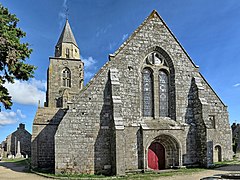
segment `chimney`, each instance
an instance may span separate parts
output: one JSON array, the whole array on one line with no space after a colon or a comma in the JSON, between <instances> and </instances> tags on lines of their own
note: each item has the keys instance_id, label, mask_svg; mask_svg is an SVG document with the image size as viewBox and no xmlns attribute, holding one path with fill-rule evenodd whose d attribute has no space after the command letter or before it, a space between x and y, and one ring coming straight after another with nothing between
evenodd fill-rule
<instances>
[{"instance_id":1,"label":"chimney","mask_svg":"<svg viewBox=\"0 0 240 180\"><path fill-rule=\"evenodd\" d=\"M19 129L23 129L24 131L25 127L25 124L21 123L20 122L18 130Z\"/></svg>"}]
</instances>

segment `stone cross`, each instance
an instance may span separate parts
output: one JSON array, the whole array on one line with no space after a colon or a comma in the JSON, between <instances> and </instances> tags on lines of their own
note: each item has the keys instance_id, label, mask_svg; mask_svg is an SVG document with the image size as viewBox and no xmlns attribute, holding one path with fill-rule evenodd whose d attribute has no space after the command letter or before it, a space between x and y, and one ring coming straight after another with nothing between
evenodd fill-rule
<instances>
[{"instance_id":1,"label":"stone cross","mask_svg":"<svg viewBox=\"0 0 240 180\"><path fill-rule=\"evenodd\" d=\"M21 158L22 156L21 157L20 145L20 141L18 141L17 150L16 158Z\"/></svg>"}]
</instances>

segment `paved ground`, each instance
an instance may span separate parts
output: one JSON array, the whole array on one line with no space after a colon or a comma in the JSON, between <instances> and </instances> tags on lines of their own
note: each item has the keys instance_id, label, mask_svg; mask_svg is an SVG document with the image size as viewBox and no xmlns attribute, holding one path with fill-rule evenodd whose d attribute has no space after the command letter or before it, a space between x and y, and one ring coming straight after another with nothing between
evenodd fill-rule
<instances>
[{"instance_id":1,"label":"paved ground","mask_svg":"<svg viewBox=\"0 0 240 180\"><path fill-rule=\"evenodd\" d=\"M240 173L240 165L230 165L232 166L228 166L217 168L213 170L204 170L204 171L191 174L178 176L166 177L161 177L157 179L159 180L200 180L201 178L215 176L219 177L223 174L232 173Z\"/></svg>"},{"instance_id":2,"label":"paved ground","mask_svg":"<svg viewBox=\"0 0 240 180\"><path fill-rule=\"evenodd\" d=\"M24 165L17 165L13 163L5 162L1 162L0 160L0 180L43 180L48 179L50 178L45 178L31 173L27 173ZM231 166L227 166L212 170L207 170L200 172L196 172L198 173L183 175L179 176L165 177L161 177L155 179L159 180L198 180L204 177L215 176L220 176L221 174L232 173L240 173L240 165L233 165Z\"/></svg>"},{"instance_id":3,"label":"paved ground","mask_svg":"<svg viewBox=\"0 0 240 180\"><path fill-rule=\"evenodd\" d=\"M0 180L40 180L49 179L31 173L27 173L26 170L25 166L21 165L16 165L15 163L5 162L0 161Z\"/></svg>"}]
</instances>

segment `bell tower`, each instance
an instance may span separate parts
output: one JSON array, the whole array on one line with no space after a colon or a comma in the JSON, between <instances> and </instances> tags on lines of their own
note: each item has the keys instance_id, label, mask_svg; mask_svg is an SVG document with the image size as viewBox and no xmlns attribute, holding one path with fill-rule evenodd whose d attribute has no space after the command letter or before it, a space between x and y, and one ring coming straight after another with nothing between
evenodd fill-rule
<instances>
[{"instance_id":1,"label":"bell tower","mask_svg":"<svg viewBox=\"0 0 240 180\"><path fill-rule=\"evenodd\" d=\"M71 104L71 100L74 95L80 91L83 87L83 80L84 74L83 67L84 65L80 58L80 51L77 44L67 18L64 27L57 43L55 47L55 56L49 58L50 63L49 65L47 77L47 85L46 102L45 106L50 107L60 107L67 108Z\"/></svg>"},{"instance_id":2,"label":"bell tower","mask_svg":"<svg viewBox=\"0 0 240 180\"><path fill-rule=\"evenodd\" d=\"M58 41L56 46L55 47L55 57L58 57L72 59L80 59L80 54L79 49L73 34L69 24L68 19L67 19L63 30Z\"/></svg>"}]
</instances>

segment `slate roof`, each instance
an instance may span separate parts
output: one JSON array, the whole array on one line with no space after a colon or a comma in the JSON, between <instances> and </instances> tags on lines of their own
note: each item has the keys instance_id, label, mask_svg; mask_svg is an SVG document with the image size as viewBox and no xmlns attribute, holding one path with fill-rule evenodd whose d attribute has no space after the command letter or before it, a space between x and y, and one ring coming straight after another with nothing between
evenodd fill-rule
<instances>
[{"instance_id":1,"label":"slate roof","mask_svg":"<svg viewBox=\"0 0 240 180\"><path fill-rule=\"evenodd\" d=\"M62 32L56 46L61 45L63 43L72 43L78 47L78 46L75 39L73 34L69 23L67 19L66 22Z\"/></svg>"}]
</instances>

